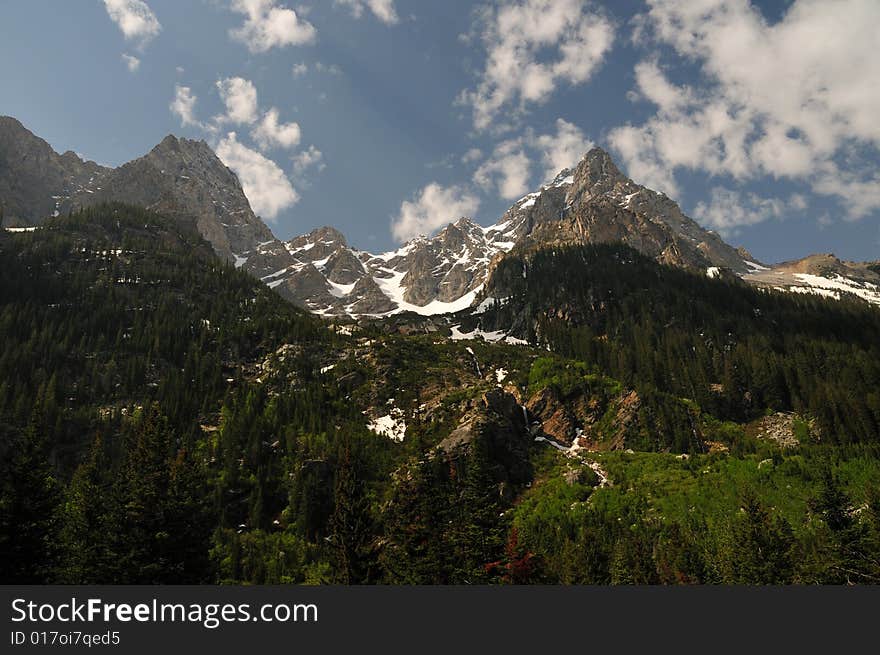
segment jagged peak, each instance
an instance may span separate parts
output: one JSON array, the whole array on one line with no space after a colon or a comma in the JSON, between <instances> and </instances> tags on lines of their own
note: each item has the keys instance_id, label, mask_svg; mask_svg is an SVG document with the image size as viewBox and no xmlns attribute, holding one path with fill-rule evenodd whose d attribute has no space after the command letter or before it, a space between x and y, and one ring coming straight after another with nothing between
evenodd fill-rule
<instances>
[{"instance_id":1,"label":"jagged peak","mask_svg":"<svg viewBox=\"0 0 880 655\"><path fill-rule=\"evenodd\" d=\"M297 242L310 243L327 242L347 246L347 242L345 236L338 230L330 226L324 226L314 229L307 233L294 238L289 243Z\"/></svg>"},{"instance_id":2,"label":"jagged peak","mask_svg":"<svg viewBox=\"0 0 880 655\"><path fill-rule=\"evenodd\" d=\"M5 115L0 115L0 126L30 133L30 131L16 118L11 116Z\"/></svg>"},{"instance_id":3,"label":"jagged peak","mask_svg":"<svg viewBox=\"0 0 880 655\"><path fill-rule=\"evenodd\" d=\"M475 223L471 218L463 216L454 222L448 224L438 232L435 238L443 238L454 232L465 233L471 233L477 230L481 230L480 226Z\"/></svg>"},{"instance_id":4,"label":"jagged peak","mask_svg":"<svg viewBox=\"0 0 880 655\"><path fill-rule=\"evenodd\" d=\"M179 146L180 141L176 135L168 133L162 140L155 148L175 148Z\"/></svg>"},{"instance_id":5,"label":"jagged peak","mask_svg":"<svg viewBox=\"0 0 880 655\"><path fill-rule=\"evenodd\" d=\"M216 154L212 148L203 140L195 140L178 137L173 134L167 134L151 151L151 153L160 154L186 152L199 152L204 153L216 158Z\"/></svg>"},{"instance_id":6,"label":"jagged peak","mask_svg":"<svg viewBox=\"0 0 880 655\"><path fill-rule=\"evenodd\" d=\"M614 182L627 179L619 169L608 152L596 145L587 153L578 165L575 172L576 181L593 186L601 182Z\"/></svg>"}]
</instances>

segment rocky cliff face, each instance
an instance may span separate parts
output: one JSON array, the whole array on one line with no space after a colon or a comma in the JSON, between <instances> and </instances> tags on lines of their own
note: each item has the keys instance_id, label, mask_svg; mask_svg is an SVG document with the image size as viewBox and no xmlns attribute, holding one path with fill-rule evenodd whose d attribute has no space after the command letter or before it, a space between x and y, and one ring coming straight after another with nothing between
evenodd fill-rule
<instances>
[{"instance_id":1,"label":"rocky cliff face","mask_svg":"<svg viewBox=\"0 0 880 655\"><path fill-rule=\"evenodd\" d=\"M594 243L623 242L657 261L715 275L736 274L753 283L791 291L816 293L831 297L857 297L880 304L880 274L872 268L819 255L771 268L754 261L746 251L736 250L686 216L670 198L639 185L623 175L606 152L594 147L574 169L564 169L554 180L517 201L494 225L485 228L464 217L432 236L418 238L391 252L376 255L350 247L340 232L327 226L285 242L276 239L269 228L254 214L235 174L225 166L206 143L168 136L148 154L113 170L85 160L70 152L61 155L11 117L0 117L0 216L4 227L34 226L47 217L104 201L122 201L160 211L192 224L222 258L250 272L295 304L325 316L384 316L408 311L426 315L459 312L479 301L495 261L511 250Z\"/></svg>"},{"instance_id":2,"label":"rocky cliff face","mask_svg":"<svg viewBox=\"0 0 880 655\"><path fill-rule=\"evenodd\" d=\"M575 169L564 169L554 180L520 199L491 227L482 227L465 217L449 225L432 237L419 237L393 252L376 255L350 248L340 233L326 227L288 242L284 247L291 258L287 263L277 259L278 247L260 247L254 254L255 260L266 257L271 248L275 267L259 266L264 280L294 302L325 315L381 315L406 311L427 315L460 311L474 304L491 271L493 260L515 248L541 247L551 245L624 242L660 262L704 271L712 266L743 274L751 270L746 261L747 253L741 253L685 216L673 201L626 178L602 149L592 149ZM250 257L246 266L254 266Z\"/></svg>"},{"instance_id":3,"label":"rocky cliff face","mask_svg":"<svg viewBox=\"0 0 880 655\"><path fill-rule=\"evenodd\" d=\"M96 180L107 170L94 162L81 160L75 153L69 151L63 154L56 153L48 143L33 134L14 118L0 116L0 209L3 226L20 227L36 225L47 217L58 214L63 200L93 186Z\"/></svg>"},{"instance_id":4,"label":"rocky cliff face","mask_svg":"<svg viewBox=\"0 0 880 655\"><path fill-rule=\"evenodd\" d=\"M525 197L509 213L510 219L519 222L515 231L518 244L529 246L623 242L661 263L702 270L712 266L725 268L742 274L749 270L742 254L721 240L715 233L705 230L683 213L677 204L664 195L637 184L622 174L607 153L599 148L593 148L573 171L563 171L549 187Z\"/></svg>"},{"instance_id":5,"label":"rocky cliff face","mask_svg":"<svg viewBox=\"0 0 880 655\"><path fill-rule=\"evenodd\" d=\"M805 293L838 299L845 297L858 298L870 303L880 305L880 277L876 265L843 261L831 254L815 254L799 260L780 263L772 267L755 266L742 278L756 286L797 293Z\"/></svg>"},{"instance_id":6,"label":"rocky cliff face","mask_svg":"<svg viewBox=\"0 0 880 655\"><path fill-rule=\"evenodd\" d=\"M254 245L275 239L270 230L252 211L235 174L222 163L206 143L168 136L147 155L114 169L83 161L71 151L60 156L44 141L35 136L14 119L0 116L0 200L3 208L5 225L37 225L48 217L105 201L119 201L138 205L178 217L182 221L191 222L222 258L234 262L239 252L253 249Z\"/></svg>"},{"instance_id":7,"label":"rocky cliff face","mask_svg":"<svg viewBox=\"0 0 880 655\"><path fill-rule=\"evenodd\" d=\"M223 164L205 142L177 138L170 135L146 155L115 169L103 172L99 179L100 187L85 190L73 195L60 206L62 211L105 201L120 201L139 205L192 222L200 234L212 244L218 255L229 261L234 261L238 253L252 248L253 244L274 240L271 231L253 212L235 174Z\"/></svg>"}]
</instances>

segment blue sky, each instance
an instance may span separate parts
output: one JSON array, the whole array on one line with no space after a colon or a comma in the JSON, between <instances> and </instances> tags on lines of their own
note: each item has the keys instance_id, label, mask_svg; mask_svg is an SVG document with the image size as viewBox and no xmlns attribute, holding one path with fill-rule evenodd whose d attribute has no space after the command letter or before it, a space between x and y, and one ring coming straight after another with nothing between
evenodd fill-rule
<instances>
[{"instance_id":1,"label":"blue sky","mask_svg":"<svg viewBox=\"0 0 880 655\"><path fill-rule=\"evenodd\" d=\"M880 259L880 58L876 57L880 4L874 0L804 0L760 3L743 0L623 0L602 3L573 0L448 1L402 0L77 0L6 0L0 10L0 113L15 116L59 151L72 150L103 164L118 165L145 153L169 133L208 141L241 178L252 204L282 239L325 225L339 227L356 247L377 251L466 214L488 226L515 200L581 157L592 143L605 147L634 180L670 194L695 219L766 261L790 259L814 252L832 252L846 259Z\"/></svg>"}]
</instances>

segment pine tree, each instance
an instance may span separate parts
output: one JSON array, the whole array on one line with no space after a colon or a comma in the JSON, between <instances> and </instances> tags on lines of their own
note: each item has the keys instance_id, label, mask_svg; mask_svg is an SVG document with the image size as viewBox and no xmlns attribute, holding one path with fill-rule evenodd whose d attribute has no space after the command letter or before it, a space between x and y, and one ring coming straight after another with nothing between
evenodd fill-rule
<instances>
[{"instance_id":1,"label":"pine tree","mask_svg":"<svg viewBox=\"0 0 880 655\"><path fill-rule=\"evenodd\" d=\"M748 490L743 493L739 515L733 518L732 535L733 546L730 578L729 583L758 585L785 584L791 582L793 573L793 537L790 525L782 517L774 517L771 513L760 501L754 491Z\"/></svg>"},{"instance_id":2,"label":"pine tree","mask_svg":"<svg viewBox=\"0 0 880 655\"><path fill-rule=\"evenodd\" d=\"M0 580L7 584L39 584L51 581L57 564L58 552L58 508L62 491L50 460L50 449L36 416L33 416L25 432L16 439L7 429L7 438L12 436L11 455L4 468L0 490Z\"/></svg>"},{"instance_id":3,"label":"pine tree","mask_svg":"<svg viewBox=\"0 0 880 655\"><path fill-rule=\"evenodd\" d=\"M820 516L830 532L824 550L823 562L825 571L823 582L830 584L854 584L874 581L872 568L868 554L868 526L855 519L851 500L842 487L839 481L827 468L824 473L822 489L818 495L809 502L810 509Z\"/></svg>"},{"instance_id":4,"label":"pine tree","mask_svg":"<svg viewBox=\"0 0 880 655\"><path fill-rule=\"evenodd\" d=\"M370 577L371 559L370 544L372 537L371 513L369 502L357 462L353 458L350 443L345 443L343 447L336 471L334 498L334 509L329 522L329 539L333 555L334 568L337 581L343 584L356 584L368 582Z\"/></svg>"},{"instance_id":5,"label":"pine tree","mask_svg":"<svg viewBox=\"0 0 880 655\"><path fill-rule=\"evenodd\" d=\"M488 581L487 566L501 559L505 542L504 533L500 520L501 509L498 486L492 474L487 438L481 435L471 443L465 465L464 478L460 485L452 536L452 545L458 561L454 581L459 583L474 584Z\"/></svg>"},{"instance_id":6,"label":"pine tree","mask_svg":"<svg viewBox=\"0 0 880 655\"><path fill-rule=\"evenodd\" d=\"M107 496L110 492L111 462L106 455L103 436L99 433L95 437L86 458L77 469L67 489L63 506L61 540L64 555L60 574L61 582L68 584L86 584L99 582L101 573L108 561L107 524Z\"/></svg>"}]
</instances>

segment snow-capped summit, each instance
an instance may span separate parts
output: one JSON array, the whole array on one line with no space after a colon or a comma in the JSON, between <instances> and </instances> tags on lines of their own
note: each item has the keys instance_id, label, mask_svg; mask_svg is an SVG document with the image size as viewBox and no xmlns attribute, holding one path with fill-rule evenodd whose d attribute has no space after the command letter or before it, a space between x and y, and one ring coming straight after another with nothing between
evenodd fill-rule
<instances>
[{"instance_id":1,"label":"snow-capped summit","mask_svg":"<svg viewBox=\"0 0 880 655\"><path fill-rule=\"evenodd\" d=\"M768 268L742 250L738 251L685 215L674 201L627 178L602 148L592 148L574 168L561 170L554 179L516 201L495 224L485 227L464 216L431 236L419 237L390 252L375 254L351 248L338 230L326 226L286 242L276 239L267 225L254 214L238 180L206 143L168 136L147 155L114 169L81 160L74 152L59 154L14 119L0 116L0 195L3 199L3 228L35 226L47 217L105 201L121 201L160 211L196 228L222 258L251 273L291 301L315 313L331 316L381 316L407 311L428 315L464 310L477 302L497 259L512 250L577 244L623 242L659 262L719 276L723 270L758 285L835 297L854 297L880 304L880 277L875 266L858 265L820 256Z\"/></svg>"},{"instance_id":2,"label":"snow-capped summit","mask_svg":"<svg viewBox=\"0 0 880 655\"><path fill-rule=\"evenodd\" d=\"M723 267L742 274L749 271L741 254L685 216L675 204L665 196L638 185L621 173L605 150L593 148L574 169L563 169L554 179L515 202L495 224L484 228L465 216L429 237L418 237L394 251L376 254L350 249L341 233L325 227L282 244L263 244L247 255L247 266L277 291L297 304L324 315L384 315L407 311L429 315L465 309L477 299L495 258L518 247L622 241L662 262L698 269Z\"/></svg>"}]
</instances>

